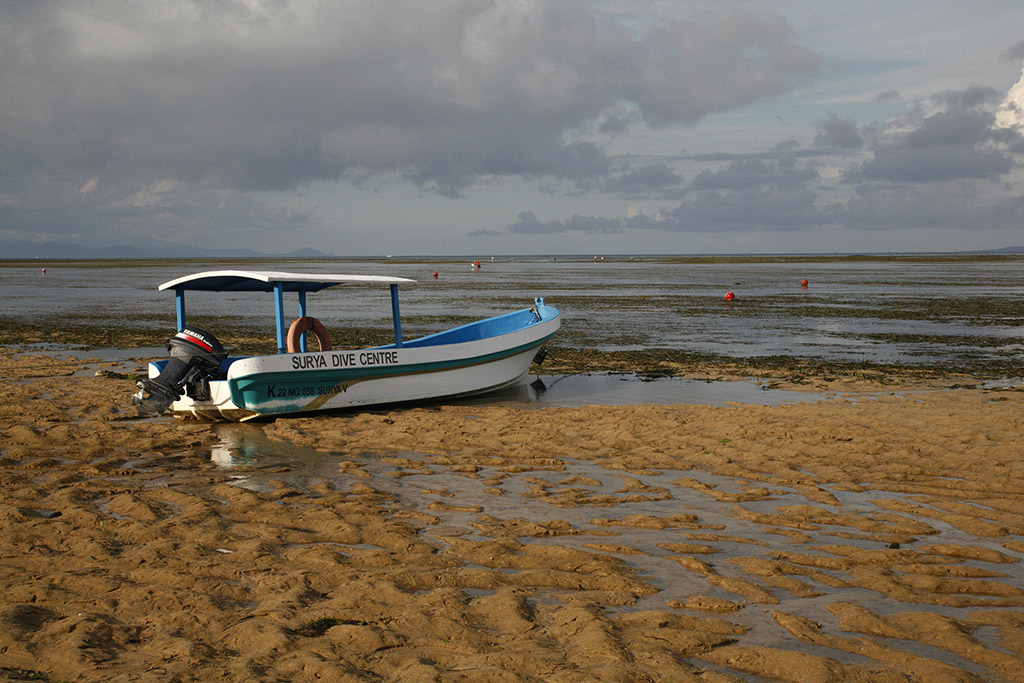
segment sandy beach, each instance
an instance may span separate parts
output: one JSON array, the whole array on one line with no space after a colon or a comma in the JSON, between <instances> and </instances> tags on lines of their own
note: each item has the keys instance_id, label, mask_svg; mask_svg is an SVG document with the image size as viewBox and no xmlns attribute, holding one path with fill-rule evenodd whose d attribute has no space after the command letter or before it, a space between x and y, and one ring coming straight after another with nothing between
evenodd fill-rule
<instances>
[{"instance_id":1,"label":"sandy beach","mask_svg":"<svg viewBox=\"0 0 1024 683\"><path fill-rule=\"evenodd\" d=\"M526 405L424 407L240 425L137 419L128 402L134 383L117 372L95 374L104 364L5 349L0 356L1 521L0 680L99 681L747 681L1024 681L1024 394L1020 391L889 382L811 383L832 393L785 405L539 407ZM284 455L262 460L250 445L280 446Z\"/></svg>"}]
</instances>

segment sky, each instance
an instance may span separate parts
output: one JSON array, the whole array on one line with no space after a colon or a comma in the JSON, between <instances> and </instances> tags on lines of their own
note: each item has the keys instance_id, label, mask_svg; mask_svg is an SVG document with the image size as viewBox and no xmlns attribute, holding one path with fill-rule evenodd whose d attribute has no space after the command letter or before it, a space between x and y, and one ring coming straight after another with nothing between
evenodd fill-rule
<instances>
[{"instance_id":1,"label":"sky","mask_svg":"<svg viewBox=\"0 0 1024 683\"><path fill-rule=\"evenodd\" d=\"M91 245L239 247L276 254L307 247L342 256L423 255L794 253L952 251L1024 246L1024 4L1018 0L616 0L139 0L0 1L0 243L52 242Z\"/></svg>"}]
</instances>

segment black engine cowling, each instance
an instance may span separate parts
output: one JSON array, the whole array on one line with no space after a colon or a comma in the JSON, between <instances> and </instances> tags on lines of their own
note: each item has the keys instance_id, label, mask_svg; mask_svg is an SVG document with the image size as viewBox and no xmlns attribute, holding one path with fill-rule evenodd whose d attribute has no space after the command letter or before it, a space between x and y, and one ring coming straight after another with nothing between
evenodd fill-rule
<instances>
[{"instance_id":1,"label":"black engine cowling","mask_svg":"<svg viewBox=\"0 0 1024 683\"><path fill-rule=\"evenodd\" d=\"M157 377L139 380L136 385L140 390L131 400L141 416L154 416L162 414L176 400L187 392L195 398L208 398L208 380L215 377L226 354L222 345L213 335L194 327L186 327L166 342L170 357L163 369Z\"/></svg>"}]
</instances>

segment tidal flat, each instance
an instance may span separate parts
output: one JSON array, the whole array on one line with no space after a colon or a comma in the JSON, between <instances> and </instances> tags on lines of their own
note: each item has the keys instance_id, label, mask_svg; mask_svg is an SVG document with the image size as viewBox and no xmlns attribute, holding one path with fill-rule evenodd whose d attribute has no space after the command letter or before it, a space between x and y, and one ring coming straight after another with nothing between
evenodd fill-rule
<instances>
[{"instance_id":1,"label":"tidal flat","mask_svg":"<svg viewBox=\"0 0 1024 683\"><path fill-rule=\"evenodd\" d=\"M906 260L659 260L649 263L514 261L471 273L456 260L270 264L274 269L347 270L396 266L403 276L439 269L442 277L409 290L410 333L428 332L538 294L562 309L565 320L540 371L554 375L621 372L635 379L669 376L720 383L754 378L765 391L788 390L805 400L625 405L460 404L415 406L247 424L223 424L138 418L129 404L133 380L174 329L173 298L154 290L171 273L229 266L217 263L49 266L45 277L32 265L0 266L0 280L13 304L0 315L0 521L0 677L7 680L158 681L216 680L655 681L1020 681L1024 646L1024 401L1020 369L1022 276L1019 259L923 258ZM200 301L194 317L242 352L272 352L271 311L236 300L225 310ZM374 294L319 301L338 346L388 342ZM804 291L793 279L807 272L810 286ZM738 294L730 305L720 299L725 288Z\"/></svg>"},{"instance_id":2,"label":"tidal flat","mask_svg":"<svg viewBox=\"0 0 1024 683\"><path fill-rule=\"evenodd\" d=\"M0 482L4 487L0 558L0 675L9 680L96 681L276 680L743 681L753 678L789 681L1020 681L1024 628L1024 392L979 388L939 389L905 376L900 385L815 379L833 388L833 398L783 404L576 406L457 405L413 407L238 425L137 418L126 400L133 388L118 362L0 349Z\"/></svg>"}]
</instances>

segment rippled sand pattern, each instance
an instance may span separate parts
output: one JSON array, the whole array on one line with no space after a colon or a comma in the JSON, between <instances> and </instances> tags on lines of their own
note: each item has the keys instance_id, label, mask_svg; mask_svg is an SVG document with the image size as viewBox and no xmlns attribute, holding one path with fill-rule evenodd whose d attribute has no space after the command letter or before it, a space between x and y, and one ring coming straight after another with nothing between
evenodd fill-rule
<instances>
[{"instance_id":1,"label":"rippled sand pattern","mask_svg":"<svg viewBox=\"0 0 1024 683\"><path fill-rule=\"evenodd\" d=\"M1 509L0 677L43 676L56 680L742 681L903 681L1024 680L1024 441L1022 393L968 389L889 394L872 391L821 402L777 406L479 407L422 408L219 428L199 423L134 420L123 408L127 381L77 372L76 364L6 353L0 358Z\"/></svg>"}]
</instances>

